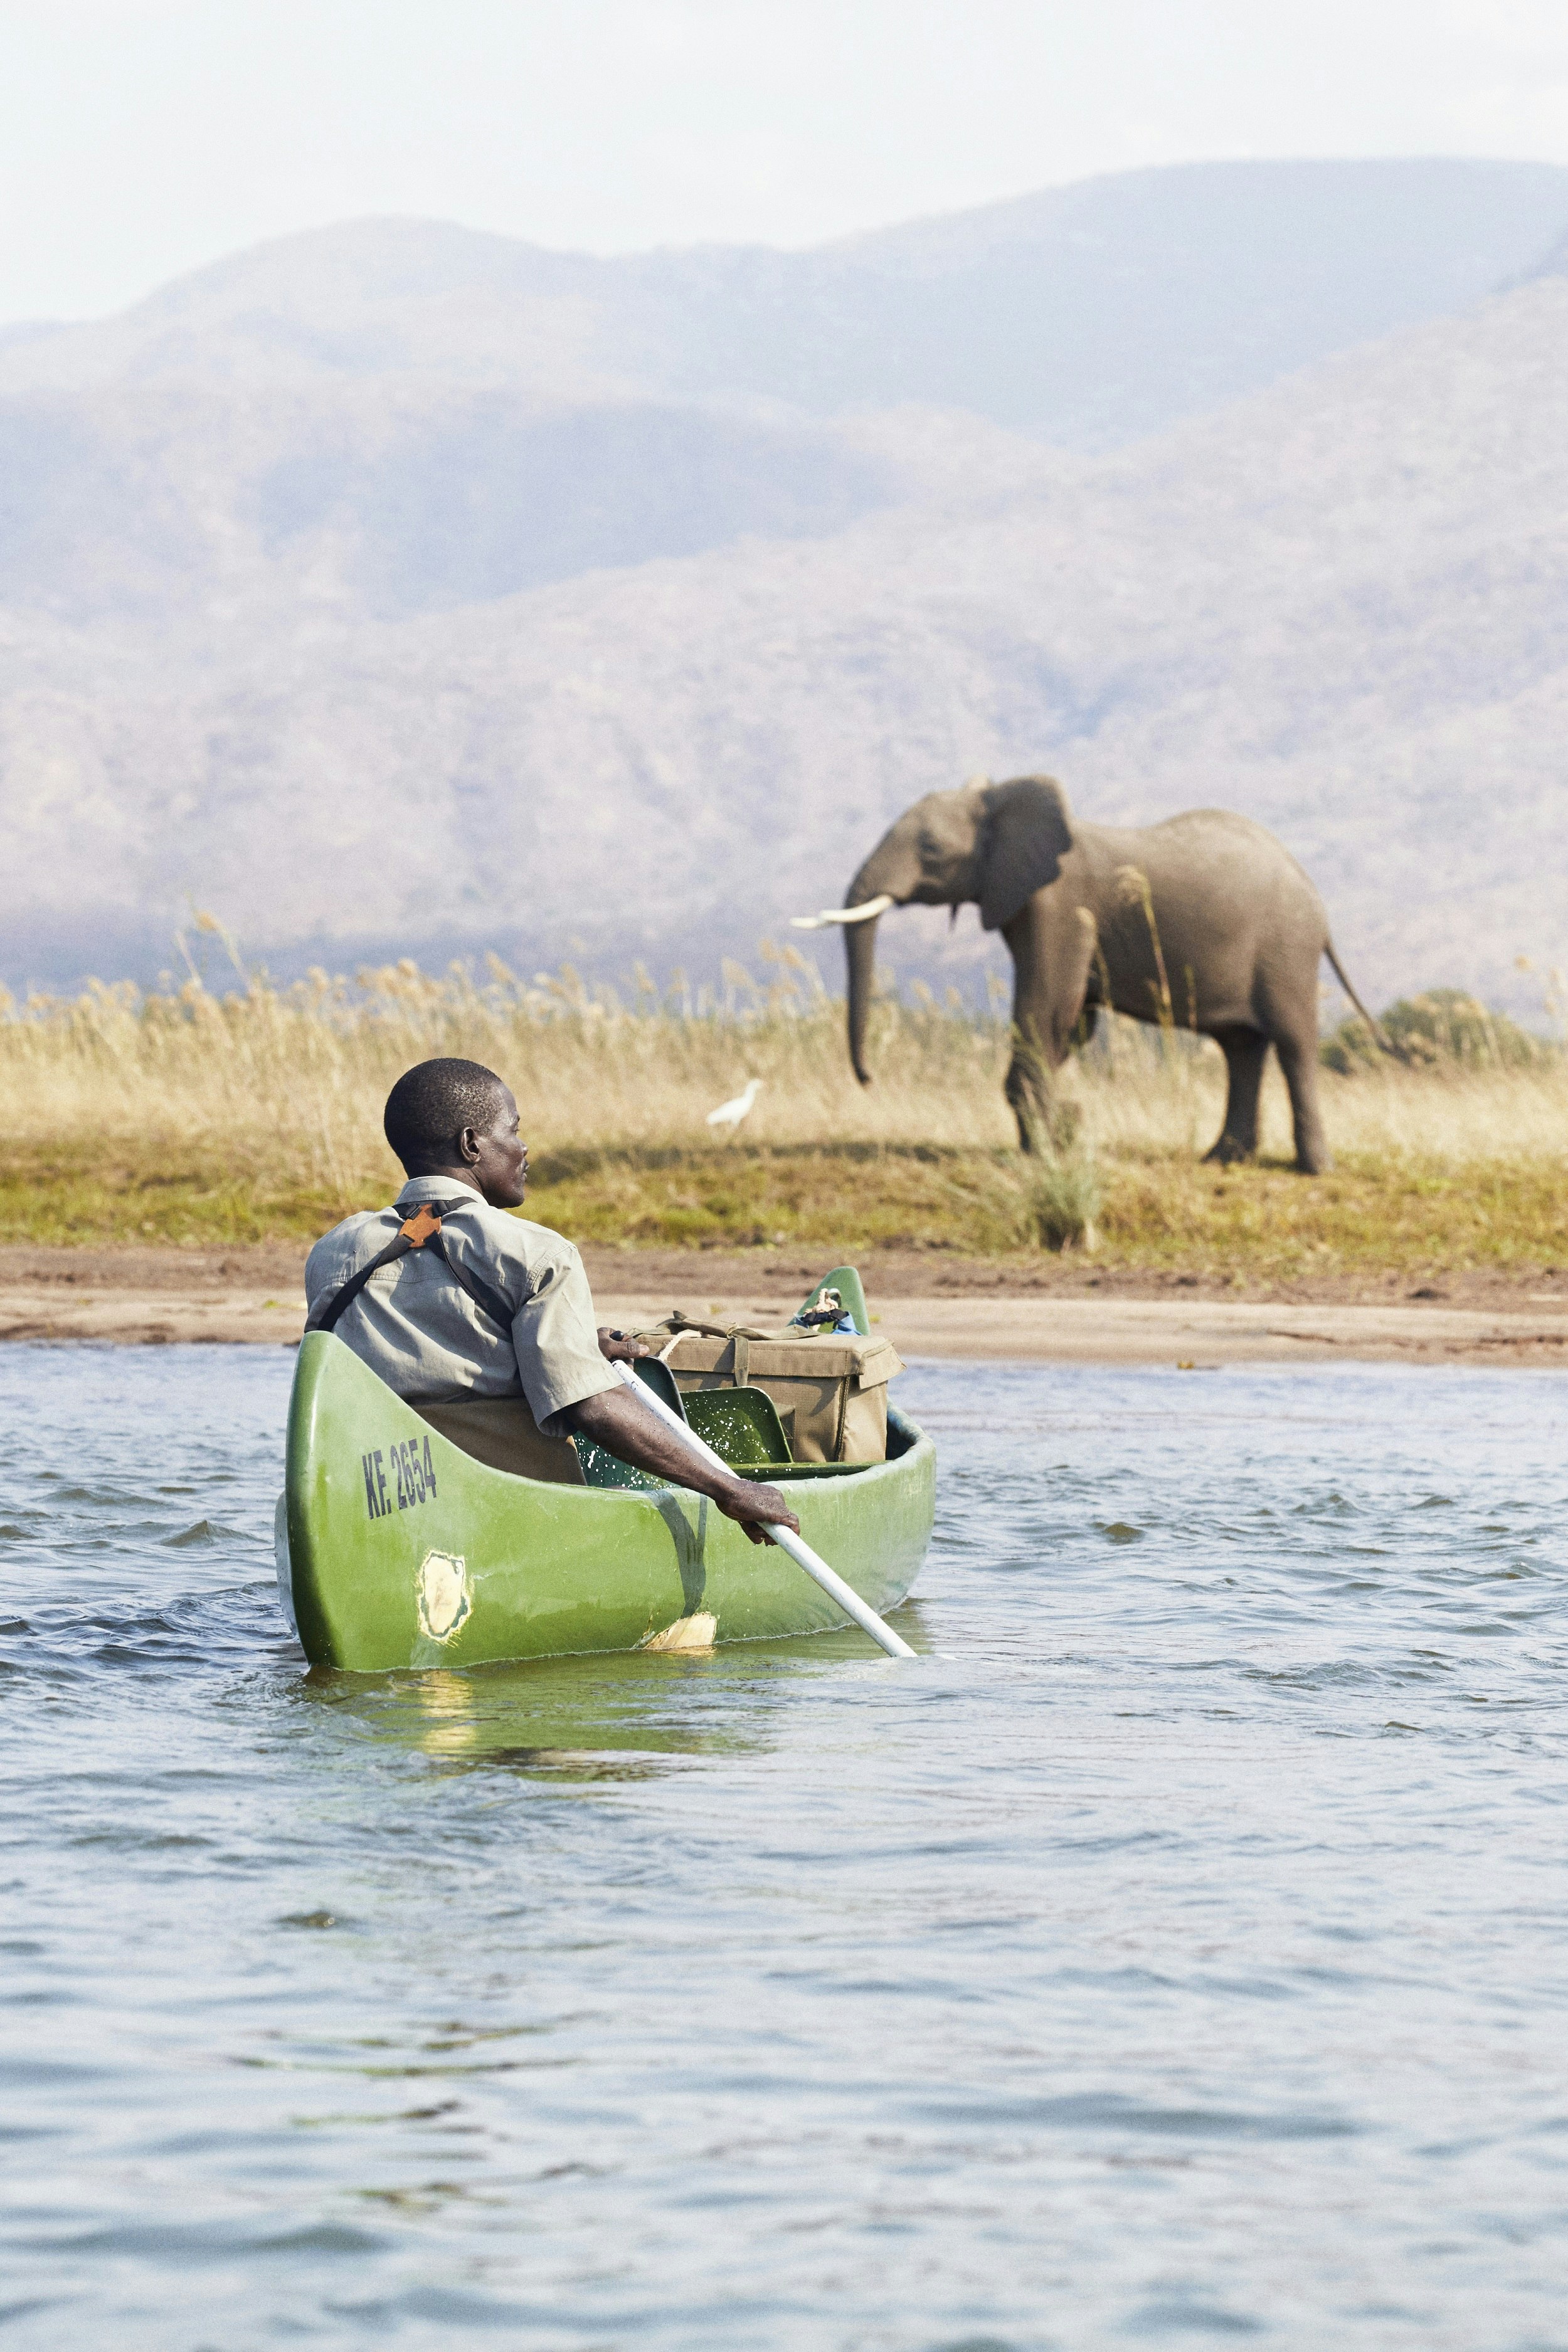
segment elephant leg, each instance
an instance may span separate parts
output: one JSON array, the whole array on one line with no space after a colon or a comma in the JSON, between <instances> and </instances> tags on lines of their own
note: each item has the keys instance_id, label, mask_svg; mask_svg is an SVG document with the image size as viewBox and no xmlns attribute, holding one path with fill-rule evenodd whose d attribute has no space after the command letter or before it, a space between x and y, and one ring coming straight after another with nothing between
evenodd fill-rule
<instances>
[{"instance_id":1,"label":"elephant leg","mask_svg":"<svg viewBox=\"0 0 1568 2352\"><path fill-rule=\"evenodd\" d=\"M1054 905L1044 890L1003 933L1015 959L1016 981L1013 1017L1013 1050L1005 1084L1005 1094L1016 1120L1021 1151L1032 1152L1042 1140L1052 1145L1064 1142L1062 1107L1058 1104L1052 1077L1067 1057L1074 1030L1083 1011L1095 935L1092 921Z\"/></svg>"},{"instance_id":2,"label":"elephant leg","mask_svg":"<svg viewBox=\"0 0 1568 2352\"><path fill-rule=\"evenodd\" d=\"M1055 1119L1055 1094L1051 1081L1053 1066L1047 1042L1042 1038L1038 1023L1015 1011L1013 1048L1005 1081L1005 1095L1017 1125L1020 1150L1026 1153L1034 1150L1039 1139L1052 1136Z\"/></svg>"},{"instance_id":3,"label":"elephant leg","mask_svg":"<svg viewBox=\"0 0 1568 2352\"><path fill-rule=\"evenodd\" d=\"M1314 1032L1310 1041L1295 1036L1275 1036L1275 1044L1291 1103L1297 1167L1302 1173L1316 1174L1329 1171L1332 1162L1319 1104L1317 1037Z\"/></svg>"},{"instance_id":4,"label":"elephant leg","mask_svg":"<svg viewBox=\"0 0 1568 2352\"><path fill-rule=\"evenodd\" d=\"M1234 1027L1216 1032L1216 1038L1226 1056L1228 1075L1227 1104L1222 1132L1205 1158L1226 1165L1255 1157L1258 1145L1258 1114L1260 1087L1269 1039L1250 1028Z\"/></svg>"}]
</instances>

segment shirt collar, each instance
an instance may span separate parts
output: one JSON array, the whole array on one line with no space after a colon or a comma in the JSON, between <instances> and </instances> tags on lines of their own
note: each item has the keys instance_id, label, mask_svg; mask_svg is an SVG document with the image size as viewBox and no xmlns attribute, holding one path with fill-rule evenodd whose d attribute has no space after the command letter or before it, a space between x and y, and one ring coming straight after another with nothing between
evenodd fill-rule
<instances>
[{"instance_id":1,"label":"shirt collar","mask_svg":"<svg viewBox=\"0 0 1568 2352\"><path fill-rule=\"evenodd\" d=\"M395 1205L400 1208L450 1197L454 1192L470 1194L482 1204L484 1197L477 1186L464 1180L449 1176L427 1176L408 1180L396 1196Z\"/></svg>"}]
</instances>

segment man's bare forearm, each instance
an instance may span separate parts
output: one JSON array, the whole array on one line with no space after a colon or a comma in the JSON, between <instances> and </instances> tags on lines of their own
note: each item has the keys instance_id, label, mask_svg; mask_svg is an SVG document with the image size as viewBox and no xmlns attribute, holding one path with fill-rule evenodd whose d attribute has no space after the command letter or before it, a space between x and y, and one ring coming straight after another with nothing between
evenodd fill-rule
<instances>
[{"instance_id":1,"label":"man's bare forearm","mask_svg":"<svg viewBox=\"0 0 1568 2352\"><path fill-rule=\"evenodd\" d=\"M588 1397L571 1408L567 1416L574 1432L600 1444L631 1465L710 1497L730 1516L750 1525L784 1524L798 1530L798 1521L776 1488L738 1478L708 1464L626 1389L622 1388Z\"/></svg>"},{"instance_id":2,"label":"man's bare forearm","mask_svg":"<svg viewBox=\"0 0 1568 2352\"><path fill-rule=\"evenodd\" d=\"M743 1482L714 1471L627 1391L621 1390L601 1392L580 1402L569 1412L574 1430L605 1447L633 1466L717 1498Z\"/></svg>"}]
</instances>

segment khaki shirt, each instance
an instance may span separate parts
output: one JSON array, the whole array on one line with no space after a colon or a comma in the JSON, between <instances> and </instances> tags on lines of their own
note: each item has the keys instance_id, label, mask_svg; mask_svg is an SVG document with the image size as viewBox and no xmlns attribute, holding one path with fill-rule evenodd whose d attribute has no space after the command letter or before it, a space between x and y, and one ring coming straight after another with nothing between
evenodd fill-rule
<instances>
[{"instance_id":1,"label":"khaki shirt","mask_svg":"<svg viewBox=\"0 0 1568 2352\"><path fill-rule=\"evenodd\" d=\"M316 1243L306 1263L305 1284L310 1312L391 1241L404 1219L423 1202L462 1199L464 1206L442 1223L442 1239L453 1260L505 1297L515 1309L509 1339L467 1294L432 1251L414 1250L374 1274L335 1326L337 1335L400 1396L416 1404L522 1395L545 1433L565 1408L618 1385L598 1347L591 1292L577 1250L559 1234L486 1204L477 1189L447 1176L409 1180L391 1209L353 1214Z\"/></svg>"}]
</instances>

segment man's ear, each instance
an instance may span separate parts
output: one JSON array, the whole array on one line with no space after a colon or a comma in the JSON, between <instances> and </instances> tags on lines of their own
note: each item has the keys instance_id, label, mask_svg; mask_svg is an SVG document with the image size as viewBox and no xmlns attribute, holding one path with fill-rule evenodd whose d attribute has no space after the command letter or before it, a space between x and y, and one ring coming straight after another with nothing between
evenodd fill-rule
<instances>
[{"instance_id":1,"label":"man's ear","mask_svg":"<svg viewBox=\"0 0 1568 2352\"><path fill-rule=\"evenodd\" d=\"M987 930L1000 929L1014 919L1035 893L1058 878L1061 859L1073 845L1071 810L1064 788L1048 776L1018 778L989 788L985 794L978 871L978 891L982 925Z\"/></svg>"}]
</instances>

